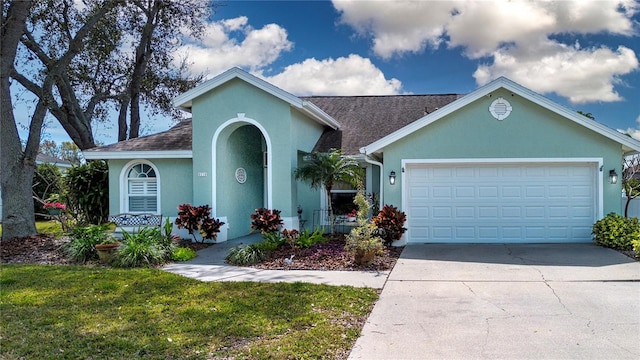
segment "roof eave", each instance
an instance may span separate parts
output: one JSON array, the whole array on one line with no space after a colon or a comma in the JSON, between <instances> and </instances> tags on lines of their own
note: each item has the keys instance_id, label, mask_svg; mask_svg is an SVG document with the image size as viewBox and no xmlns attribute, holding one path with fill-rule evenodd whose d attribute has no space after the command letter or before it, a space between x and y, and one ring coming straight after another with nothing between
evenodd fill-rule
<instances>
[{"instance_id":1,"label":"roof eave","mask_svg":"<svg viewBox=\"0 0 640 360\"><path fill-rule=\"evenodd\" d=\"M334 130L340 129L341 124L314 104L308 101L302 101L300 109L304 111L308 115L312 117L321 123L328 126Z\"/></svg>"},{"instance_id":2,"label":"roof eave","mask_svg":"<svg viewBox=\"0 0 640 360\"><path fill-rule=\"evenodd\" d=\"M145 159L172 158L176 159L185 158L192 158L192 150L173 150L169 151L83 151L83 156L88 160L99 160L122 159Z\"/></svg>"}]
</instances>

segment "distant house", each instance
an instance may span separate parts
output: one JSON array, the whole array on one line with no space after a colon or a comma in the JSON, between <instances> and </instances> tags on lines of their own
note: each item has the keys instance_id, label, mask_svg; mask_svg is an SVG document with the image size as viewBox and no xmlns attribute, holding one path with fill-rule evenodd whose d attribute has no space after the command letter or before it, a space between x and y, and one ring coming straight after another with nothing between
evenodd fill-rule
<instances>
[{"instance_id":1,"label":"distant house","mask_svg":"<svg viewBox=\"0 0 640 360\"><path fill-rule=\"evenodd\" d=\"M149 212L175 218L180 203L210 204L214 214L226 223L218 241L245 236L250 230L249 215L258 207L281 209L286 228L310 227L319 222L314 216L326 204L324 192L311 190L306 183L295 181L292 174L309 152L341 148L345 154L356 157L366 172L366 192L379 194L381 204L394 204L407 214L405 242L471 242L494 243L517 242L590 242L591 225L605 213L621 211L621 184L610 182L610 172L621 173L621 160L624 155L640 151L640 142L563 107L505 78L500 78L466 95L329 96L297 97L235 67L175 98L174 106L191 113L192 119L183 121L167 131L84 151L85 159L107 159L109 164L110 213ZM355 189L339 185L331 196L337 208L349 208ZM298 205L304 210L298 218Z\"/></svg>"},{"instance_id":2,"label":"distant house","mask_svg":"<svg viewBox=\"0 0 640 360\"><path fill-rule=\"evenodd\" d=\"M36 158L36 164L41 164L46 163L53 164L62 170L72 167L71 163L65 160L43 154L38 154ZM0 200L0 222L2 218L2 201ZM1 188L0 190L0 198L1 200Z\"/></svg>"}]
</instances>

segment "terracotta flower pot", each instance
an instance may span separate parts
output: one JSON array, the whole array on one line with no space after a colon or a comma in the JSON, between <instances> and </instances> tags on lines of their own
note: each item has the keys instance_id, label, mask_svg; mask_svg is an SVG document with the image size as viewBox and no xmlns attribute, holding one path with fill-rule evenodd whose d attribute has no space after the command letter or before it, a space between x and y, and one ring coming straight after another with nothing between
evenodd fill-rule
<instances>
[{"instance_id":1,"label":"terracotta flower pot","mask_svg":"<svg viewBox=\"0 0 640 360\"><path fill-rule=\"evenodd\" d=\"M101 244L96 244L95 247L98 253L99 258L101 263L108 264L112 262L115 251L119 248L120 244L118 241L117 243Z\"/></svg>"},{"instance_id":2,"label":"terracotta flower pot","mask_svg":"<svg viewBox=\"0 0 640 360\"><path fill-rule=\"evenodd\" d=\"M357 249L354 255L354 260L356 264L361 265L367 265L372 264L375 257L376 252L375 250L361 249Z\"/></svg>"}]
</instances>

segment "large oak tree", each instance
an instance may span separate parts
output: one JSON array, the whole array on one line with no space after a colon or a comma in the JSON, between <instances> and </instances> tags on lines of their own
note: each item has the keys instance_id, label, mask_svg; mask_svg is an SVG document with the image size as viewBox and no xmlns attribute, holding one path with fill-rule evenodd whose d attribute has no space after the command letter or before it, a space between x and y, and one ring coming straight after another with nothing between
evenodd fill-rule
<instances>
[{"instance_id":1,"label":"large oak tree","mask_svg":"<svg viewBox=\"0 0 640 360\"><path fill-rule=\"evenodd\" d=\"M187 29L197 36L201 33L211 8L210 3L194 0L105 0L82 3L74 0L44 0L35 2L27 1L3 2L2 17L2 121L0 150L2 159L1 174L3 213L3 238L28 236L35 233L34 219L30 204L32 178L44 120L47 114L51 114L63 127L76 145L82 150L96 146L91 125L98 121L109 121L113 109L119 114L120 139L138 136L140 125L140 104L146 104L156 112L170 113L169 99L195 84L201 78L190 78L185 75L185 61L179 66L173 66L172 50L180 43L181 30ZM33 94L36 103L29 122L29 134L24 149L20 142L11 98L12 82ZM126 118L127 112L130 117L128 132Z\"/></svg>"}]
</instances>

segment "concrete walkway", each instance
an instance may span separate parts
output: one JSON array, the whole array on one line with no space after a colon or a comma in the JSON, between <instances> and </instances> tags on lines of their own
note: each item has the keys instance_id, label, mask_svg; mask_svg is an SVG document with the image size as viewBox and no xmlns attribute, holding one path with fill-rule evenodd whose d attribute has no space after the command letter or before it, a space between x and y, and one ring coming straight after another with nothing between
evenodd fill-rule
<instances>
[{"instance_id":1,"label":"concrete walkway","mask_svg":"<svg viewBox=\"0 0 640 360\"><path fill-rule=\"evenodd\" d=\"M334 271L288 270L265 270L246 267L233 266L225 263L225 258L231 248L238 245L256 242L261 240L261 234L254 234L244 237L213 245L198 252L198 256L190 261L171 264L163 267L162 270L203 281L243 281L266 282L305 282L317 284L336 285L345 285L357 287L369 287L382 290L390 271L378 272Z\"/></svg>"},{"instance_id":2,"label":"concrete walkway","mask_svg":"<svg viewBox=\"0 0 640 360\"><path fill-rule=\"evenodd\" d=\"M617 252L590 244L548 245L439 245L407 245L391 274L350 355L350 359L640 359L640 264Z\"/></svg>"}]
</instances>

